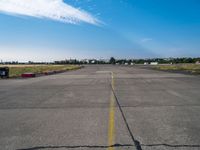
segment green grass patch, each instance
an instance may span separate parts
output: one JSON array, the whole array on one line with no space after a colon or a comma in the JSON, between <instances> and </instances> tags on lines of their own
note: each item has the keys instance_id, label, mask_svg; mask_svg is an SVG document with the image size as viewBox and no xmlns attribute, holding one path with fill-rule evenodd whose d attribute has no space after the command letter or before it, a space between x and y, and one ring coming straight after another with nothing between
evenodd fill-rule
<instances>
[{"instance_id":1,"label":"green grass patch","mask_svg":"<svg viewBox=\"0 0 200 150\"><path fill-rule=\"evenodd\" d=\"M82 67L75 65L9 65L6 67L9 67L9 77L18 77L22 75L20 74L27 73L42 73L50 71L64 71L80 69ZM1 65L0 67L2 67Z\"/></svg>"},{"instance_id":2,"label":"green grass patch","mask_svg":"<svg viewBox=\"0 0 200 150\"><path fill-rule=\"evenodd\" d=\"M200 74L200 65L198 64L175 64L173 65L159 65L155 67L155 68L159 70L172 71L182 71L196 74Z\"/></svg>"}]
</instances>

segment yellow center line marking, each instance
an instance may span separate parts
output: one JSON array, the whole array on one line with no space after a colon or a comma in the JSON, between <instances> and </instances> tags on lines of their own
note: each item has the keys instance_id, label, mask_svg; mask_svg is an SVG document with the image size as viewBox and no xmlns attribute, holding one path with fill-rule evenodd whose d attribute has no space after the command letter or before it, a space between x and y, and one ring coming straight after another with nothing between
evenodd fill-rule
<instances>
[{"instance_id":1,"label":"yellow center line marking","mask_svg":"<svg viewBox=\"0 0 200 150\"><path fill-rule=\"evenodd\" d=\"M109 120L108 135L108 145L110 146L114 145L115 141L115 97L113 91L111 90L110 102L109 113ZM114 90L114 76L113 72L111 72L112 82L111 80L111 85ZM108 150L114 150L114 147L109 147Z\"/></svg>"}]
</instances>

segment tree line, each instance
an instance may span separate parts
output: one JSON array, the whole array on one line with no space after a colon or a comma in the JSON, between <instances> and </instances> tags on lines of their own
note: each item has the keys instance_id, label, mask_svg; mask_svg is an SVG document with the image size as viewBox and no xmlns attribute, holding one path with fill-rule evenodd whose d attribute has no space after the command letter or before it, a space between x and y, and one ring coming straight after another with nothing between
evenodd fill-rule
<instances>
[{"instance_id":1,"label":"tree line","mask_svg":"<svg viewBox=\"0 0 200 150\"><path fill-rule=\"evenodd\" d=\"M71 60L55 61L55 64L145 64L143 63L150 64L152 62L156 62L160 64L170 64L187 63L193 63L200 62L200 57L198 58L186 58L188 57L180 58L158 58L142 59L116 59L113 57L112 57L108 60L101 60L93 59L83 60L79 60L73 59Z\"/></svg>"},{"instance_id":2,"label":"tree line","mask_svg":"<svg viewBox=\"0 0 200 150\"><path fill-rule=\"evenodd\" d=\"M149 64L152 62L156 62L159 64L170 64L187 63L193 63L200 62L200 57L194 58L189 57L177 58L158 58L140 59L117 59L113 57L111 57L111 58L107 60L105 59L97 60L99 59L86 59L82 60L74 59L69 59L51 62L35 62L31 61L25 62L21 63L23 62L14 61L8 62L10 61L5 62L1 61L0 64L80 64L78 65L87 64Z\"/></svg>"}]
</instances>

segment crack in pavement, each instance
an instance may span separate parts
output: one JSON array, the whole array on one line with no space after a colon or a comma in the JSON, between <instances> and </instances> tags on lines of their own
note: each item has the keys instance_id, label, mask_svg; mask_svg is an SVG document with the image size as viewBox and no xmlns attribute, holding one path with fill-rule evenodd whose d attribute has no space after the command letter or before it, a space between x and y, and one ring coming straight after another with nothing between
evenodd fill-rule
<instances>
[{"instance_id":1,"label":"crack in pavement","mask_svg":"<svg viewBox=\"0 0 200 150\"><path fill-rule=\"evenodd\" d=\"M117 148L122 147L132 147L134 146L135 148L135 145L127 144L116 144L109 146L105 146L101 145L103 146L91 145L87 145L71 146L39 146L27 148L17 149L15 150L33 150L48 149L55 149L64 148L69 149L69 148L73 149L84 148L102 148L106 149L111 147L115 148L113 147ZM187 144L179 145L163 144L140 144L140 146L149 147L157 147L161 146L168 147L181 148L185 147L192 148L196 147L196 148L200 147L200 145L185 145Z\"/></svg>"},{"instance_id":2,"label":"crack in pavement","mask_svg":"<svg viewBox=\"0 0 200 150\"><path fill-rule=\"evenodd\" d=\"M125 144L121 145L123 144L113 144L115 145L107 146L102 146L92 145L94 146L90 145L86 145L74 146L40 146L28 148L18 149L15 150L32 150L47 149L55 149L64 148L68 149L69 148L73 149L82 148L103 148L118 147L131 147L135 145Z\"/></svg>"},{"instance_id":3,"label":"crack in pavement","mask_svg":"<svg viewBox=\"0 0 200 150\"><path fill-rule=\"evenodd\" d=\"M111 88L116 101L119 109L121 113L122 117L124 121L128 131L135 146L136 150L142 150L142 148L140 142L136 140L134 136L133 137L133 133L132 133L126 118L121 106L117 97L114 90L112 85L111 84Z\"/></svg>"},{"instance_id":4,"label":"crack in pavement","mask_svg":"<svg viewBox=\"0 0 200 150\"><path fill-rule=\"evenodd\" d=\"M141 144L141 146L148 147L156 147L160 146L171 147L180 147L178 148L183 147L200 147L200 145L187 145L185 144L181 145L183 144L178 145L164 144L166 143L162 144Z\"/></svg>"}]
</instances>

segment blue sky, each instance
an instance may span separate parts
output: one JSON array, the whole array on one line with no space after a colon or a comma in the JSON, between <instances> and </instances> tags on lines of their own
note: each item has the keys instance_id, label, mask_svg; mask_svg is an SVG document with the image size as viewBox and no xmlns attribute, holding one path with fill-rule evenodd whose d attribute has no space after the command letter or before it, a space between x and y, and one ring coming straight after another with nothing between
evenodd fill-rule
<instances>
[{"instance_id":1,"label":"blue sky","mask_svg":"<svg viewBox=\"0 0 200 150\"><path fill-rule=\"evenodd\" d=\"M200 57L200 0L63 0L29 0L30 4L26 4L28 0L2 0L0 2L0 60L37 61L51 61L69 58L75 58L79 59L86 58L108 58L112 56L119 58L141 58L164 57ZM35 6L38 6L37 1L43 1L36 11ZM58 5L51 5L50 2L57 2ZM26 5L30 10L23 10ZM15 4L20 1L20 5Z\"/></svg>"}]
</instances>

